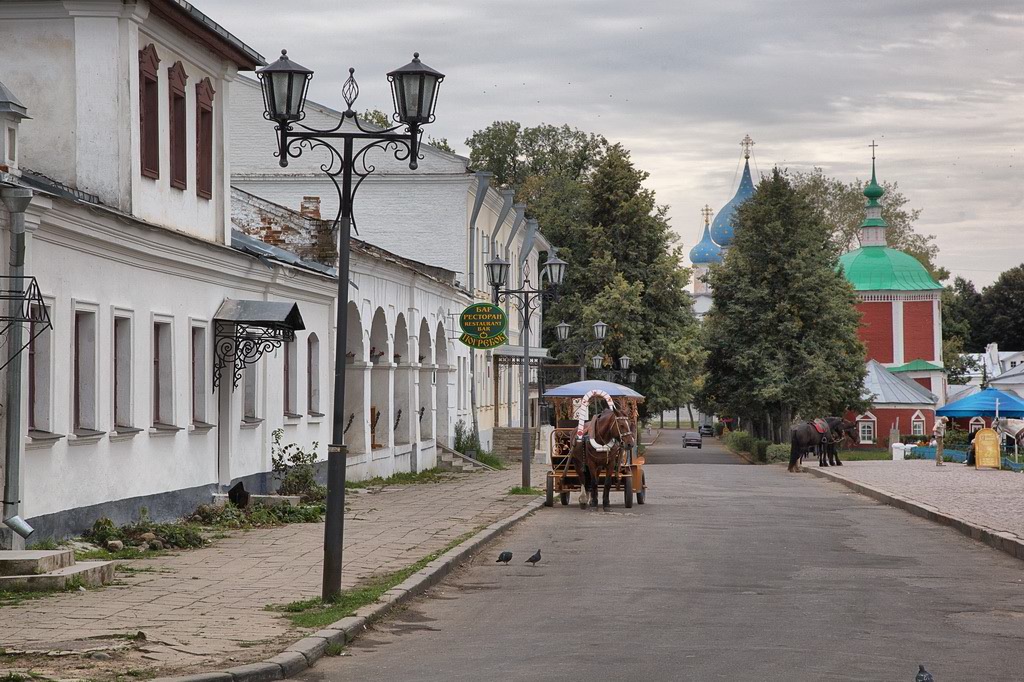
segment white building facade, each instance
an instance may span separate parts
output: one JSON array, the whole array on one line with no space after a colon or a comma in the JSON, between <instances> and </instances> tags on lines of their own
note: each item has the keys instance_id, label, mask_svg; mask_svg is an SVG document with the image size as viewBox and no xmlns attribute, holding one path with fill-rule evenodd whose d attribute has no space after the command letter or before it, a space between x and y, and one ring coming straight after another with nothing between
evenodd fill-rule
<instances>
[{"instance_id":1,"label":"white building facade","mask_svg":"<svg viewBox=\"0 0 1024 682\"><path fill-rule=\"evenodd\" d=\"M4 84L22 100L31 119L5 123L1 185L31 189L35 193L27 212L26 274L36 278L51 325L24 325L34 340L23 353L20 451L6 453L3 466L20 463L20 513L45 537L79 533L103 515L121 523L137 517L144 506L155 519L182 516L239 480L256 493L271 489L272 432L283 428L283 443L317 444L324 459L331 434L337 280L330 265L290 252L292 244L264 244L245 233L246 218L261 212L287 222L304 219L260 198L231 192L228 148L233 124L228 113L240 70L253 70L262 58L187 3L176 0L0 3L0 43ZM468 415L468 367L465 350L453 341L452 319L471 301L452 269L425 265L364 243L353 243L350 299L344 303L349 322L346 405L350 479L430 468L437 463L437 442L450 443L455 421ZM226 300L290 311L283 340L236 372L222 345L240 339L217 335ZM466 175L450 212L466 223ZM4 248L10 244L9 216L0 209ZM215 369L223 363L219 385L214 388ZM260 129L272 135L272 127L260 118Z\"/></svg>"}]
</instances>

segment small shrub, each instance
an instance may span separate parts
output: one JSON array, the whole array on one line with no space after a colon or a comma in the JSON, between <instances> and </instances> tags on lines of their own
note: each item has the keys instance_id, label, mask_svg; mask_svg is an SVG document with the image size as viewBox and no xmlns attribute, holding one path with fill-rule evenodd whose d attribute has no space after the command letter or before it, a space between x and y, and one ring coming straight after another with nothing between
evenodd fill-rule
<instances>
[{"instance_id":1,"label":"small shrub","mask_svg":"<svg viewBox=\"0 0 1024 682\"><path fill-rule=\"evenodd\" d=\"M716 422L714 425L714 433L716 437L721 437L724 431L725 426L723 422Z\"/></svg>"},{"instance_id":2,"label":"small shrub","mask_svg":"<svg viewBox=\"0 0 1024 682\"><path fill-rule=\"evenodd\" d=\"M766 449L766 461L770 463L788 461L790 454L790 446L782 444L770 444Z\"/></svg>"},{"instance_id":3,"label":"small shrub","mask_svg":"<svg viewBox=\"0 0 1024 682\"><path fill-rule=\"evenodd\" d=\"M191 548L203 546L205 542L197 528L188 524L164 523L156 523L150 520L147 512L143 507L138 521L118 527L108 518L104 517L95 521L92 528L84 534L85 538L103 548L109 540L120 540L130 545L139 545L148 542L141 537L149 532L167 548Z\"/></svg>"},{"instance_id":4,"label":"small shrub","mask_svg":"<svg viewBox=\"0 0 1024 682\"><path fill-rule=\"evenodd\" d=\"M754 455L756 460L760 462L767 462L767 450L771 443L770 441L758 439L753 442L753 449L751 454Z\"/></svg>"},{"instance_id":5,"label":"small shrub","mask_svg":"<svg viewBox=\"0 0 1024 682\"><path fill-rule=\"evenodd\" d=\"M734 450L744 453L751 453L753 449L754 439L747 431L738 430L727 433L724 438L726 445Z\"/></svg>"},{"instance_id":6,"label":"small shrub","mask_svg":"<svg viewBox=\"0 0 1024 682\"><path fill-rule=\"evenodd\" d=\"M477 455L477 460L482 463L495 469L504 470L506 467L505 461L491 452L487 451L482 451Z\"/></svg>"},{"instance_id":7,"label":"small shrub","mask_svg":"<svg viewBox=\"0 0 1024 682\"><path fill-rule=\"evenodd\" d=\"M481 453L482 449L480 444L479 435L475 429L470 429L464 420L461 419L456 422L454 429L454 442L453 449L458 452L464 455L469 455L470 452Z\"/></svg>"},{"instance_id":8,"label":"small shrub","mask_svg":"<svg viewBox=\"0 0 1024 682\"><path fill-rule=\"evenodd\" d=\"M282 444L284 429L278 428L272 432L272 468L279 481L278 493L284 495L298 495L311 502L320 502L326 498L326 487L316 481L316 469L318 442L314 442L309 453L296 443Z\"/></svg>"}]
</instances>

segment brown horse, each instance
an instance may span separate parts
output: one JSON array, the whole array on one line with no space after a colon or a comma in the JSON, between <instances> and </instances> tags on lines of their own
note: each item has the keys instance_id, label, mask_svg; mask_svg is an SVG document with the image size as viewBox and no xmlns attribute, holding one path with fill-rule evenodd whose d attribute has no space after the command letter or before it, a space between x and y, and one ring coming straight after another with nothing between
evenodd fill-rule
<instances>
[{"instance_id":1,"label":"brown horse","mask_svg":"<svg viewBox=\"0 0 1024 682\"><path fill-rule=\"evenodd\" d=\"M609 501L611 481L619 469L624 447L631 448L635 446L636 442L629 418L616 409L607 408L585 425L583 437L574 444L572 452L573 465L581 480L580 509L586 508L589 497L590 506L597 507L597 485L601 468L605 471L605 480L603 494L603 508L607 509L610 505Z\"/></svg>"}]
</instances>

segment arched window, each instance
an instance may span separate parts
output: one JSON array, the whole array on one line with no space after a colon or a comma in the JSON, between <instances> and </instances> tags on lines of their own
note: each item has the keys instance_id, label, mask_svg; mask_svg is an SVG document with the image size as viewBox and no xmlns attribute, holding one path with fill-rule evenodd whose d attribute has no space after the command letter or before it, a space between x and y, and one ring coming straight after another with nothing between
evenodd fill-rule
<instances>
[{"instance_id":1,"label":"arched window","mask_svg":"<svg viewBox=\"0 0 1024 682\"><path fill-rule=\"evenodd\" d=\"M152 43L139 50L140 142L141 175L154 179L159 178L159 160L160 148L159 125L159 99L158 68L160 60Z\"/></svg>"},{"instance_id":2,"label":"arched window","mask_svg":"<svg viewBox=\"0 0 1024 682\"><path fill-rule=\"evenodd\" d=\"M985 428L986 426L984 419L981 417L973 417L970 422L970 432L973 433Z\"/></svg>"},{"instance_id":3,"label":"arched window","mask_svg":"<svg viewBox=\"0 0 1024 682\"><path fill-rule=\"evenodd\" d=\"M169 122L169 137L170 185L175 188L184 190L187 186L187 156L186 89L187 75L181 61L176 61L168 70Z\"/></svg>"},{"instance_id":4,"label":"arched window","mask_svg":"<svg viewBox=\"0 0 1024 682\"><path fill-rule=\"evenodd\" d=\"M320 402L319 342L315 333L311 333L308 338L307 343L307 410L310 416L323 416L321 411Z\"/></svg>"},{"instance_id":5,"label":"arched window","mask_svg":"<svg viewBox=\"0 0 1024 682\"><path fill-rule=\"evenodd\" d=\"M877 420L875 416L870 413L866 413L857 418L859 440L859 444L875 444L877 440Z\"/></svg>"}]
</instances>

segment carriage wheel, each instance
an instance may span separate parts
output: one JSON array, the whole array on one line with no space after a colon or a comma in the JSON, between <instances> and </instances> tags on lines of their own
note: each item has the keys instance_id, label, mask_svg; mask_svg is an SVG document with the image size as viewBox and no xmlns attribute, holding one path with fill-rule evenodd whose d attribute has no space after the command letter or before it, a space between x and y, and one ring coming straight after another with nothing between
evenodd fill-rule
<instances>
[{"instance_id":1,"label":"carriage wheel","mask_svg":"<svg viewBox=\"0 0 1024 682\"><path fill-rule=\"evenodd\" d=\"M624 499L626 508L632 508L633 504L633 494L632 475L623 478L624 486Z\"/></svg>"},{"instance_id":2,"label":"carriage wheel","mask_svg":"<svg viewBox=\"0 0 1024 682\"><path fill-rule=\"evenodd\" d=\"M636 493L636 499L637 503L641 505L645 504L646 496L646 490L645 486L646 480L646 476L645 472L642 472L642 476L640 489Z\"/></svg>"},{"instance_id":3,"label":"carriage wheel","mask_svg":"<svg viewBox=\"0 0 1024 682\"><path fill-rule=\"evenodd\" d=\"M566 492L560 492L560 501L562 506L568 506L570 499L570 494L567 490Z\"/></svg>"},{"instance_id":4,"label":"carriage wheel","mask_svg":"<svg viewBox=\"0 0 1024 682\"><path fill-rule=\"evenodd\" d=\"M546 482L546 496L544 506L552 507L554 503L554 480L553 476L548 475Z\"/></svg>"}]
</instances>

